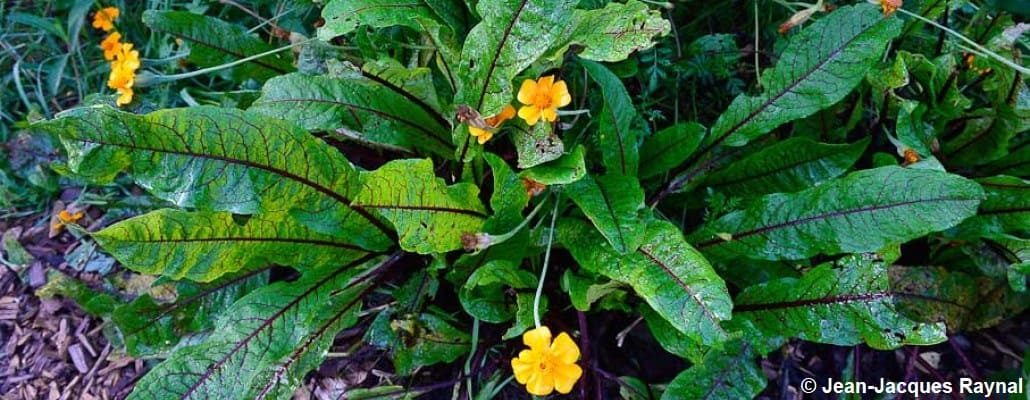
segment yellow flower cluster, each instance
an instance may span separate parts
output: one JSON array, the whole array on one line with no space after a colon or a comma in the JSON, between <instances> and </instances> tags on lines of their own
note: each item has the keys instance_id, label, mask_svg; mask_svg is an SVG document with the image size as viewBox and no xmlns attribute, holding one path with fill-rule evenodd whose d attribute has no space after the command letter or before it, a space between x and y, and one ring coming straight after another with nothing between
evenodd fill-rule
<instances>
[{"instance_id":1,"label":"yellow flower cluster","mask_svg":"<svg viewBox=\"0 0 1030 400\"><path fill-rule=\"evenodd\" d=\"M518 101L524 105L518 110L517 115L529 125L534 125L542 119L548 122L553 122L557 120L557 109L566 106L572 101L566 83L561 80L556 82L553 75L541 77L537 80L529 79L524 80L517 95ZM483 144L493 137L493 132L507 120L513 118L516 114L515 108L509 104L504 107L499 114L483 119L490 128L469 126L469 134L477 138L478 143Z\"/></svg>"},{"instance_id":2,"label":"yellow flower cluster","mask_svg":"<svg viewBox=\"0 0 1030 400\"><path fill-rule=\"evenodd\" d=\"M133 86L135 82L136 72L140 66L139 52L133 49L133 43L123 43L121 34L116 31L110 32L114 29L114 22L120 14L119 8L111 7L106 7L97 12L94 16L92 26L110 33L100 44L105 59L111 62L111 71L106 86L117 91L119 95L115 103L120 106L130 103L134 95Z\"/></svg>"}]
</instances>

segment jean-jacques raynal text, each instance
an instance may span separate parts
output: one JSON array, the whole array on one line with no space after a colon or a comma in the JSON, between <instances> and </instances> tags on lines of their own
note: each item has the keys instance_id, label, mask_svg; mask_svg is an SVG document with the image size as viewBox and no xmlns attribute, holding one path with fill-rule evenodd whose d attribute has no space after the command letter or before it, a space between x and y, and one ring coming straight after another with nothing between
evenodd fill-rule
<instances>
[{"instance_id":1,"label":"jean-jacques raynal text","mask_svg":"<svg viewBox=\"0 0 1030 400\"><path fill-rule=\"evenodd\" d=\"M866 393L893 394L951 394L957 389L959 394L976 394L988 397L993 395L1004 394L1023 394L1025 386L1022 376L1017 381L1005 382L982 382L963 377L959 379L958 386L950 382L893 382L882 379L877 383L836 381L831 378L827 379L826 383L820 390L827 394L862 394Z\"/></svg>"}]
</instances>

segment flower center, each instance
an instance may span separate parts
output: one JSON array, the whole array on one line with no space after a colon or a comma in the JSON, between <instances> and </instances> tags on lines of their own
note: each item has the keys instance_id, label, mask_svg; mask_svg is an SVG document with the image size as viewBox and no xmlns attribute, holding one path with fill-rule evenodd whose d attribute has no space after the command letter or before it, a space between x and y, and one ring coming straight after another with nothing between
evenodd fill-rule
<instances>
[{"instance_id":1,"label":"flower center","mask_svg":"<svg viewBox=\"0 0 1030 400\"><path fill-rule=\"evenodd\" d=\"M538 90L535 97L534 101L534 105L539 108L544 109L549 108L551 105L552 96L551 98L549 87L548 90Z\"/></svg>"},{"instance_id":2,"label":"flower center","mask_svg":"<svg viewBox=\"0 0 1030 400\"><path fill-rule=\"evenodd\" d=\"M555 360L551 356L550 354L542 354L539 360L538 365L540 371L544 373L554 369L555 364Z\"/></svg>"}]
</instances>

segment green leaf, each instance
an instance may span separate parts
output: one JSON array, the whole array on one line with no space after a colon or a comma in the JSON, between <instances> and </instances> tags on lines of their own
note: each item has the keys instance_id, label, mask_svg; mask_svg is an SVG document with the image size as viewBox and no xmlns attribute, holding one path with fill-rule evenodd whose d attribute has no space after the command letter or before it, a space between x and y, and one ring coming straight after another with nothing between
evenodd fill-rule
<instances>
[{"instance_id":1,"label":"green leaf","mask_svg":"<svg viewBox=\"0 0 1030 400\"><path fill-rule=\"evenodd\" d=\"M563 290L567 291L569 295L570 301L575 308L580 311L589 311L593 304L607 295L619 291L622 284L618 282L609 280L600 280L587 276L583 276L575 272L571 269L567 269L562 277L561 284Z\"/></svg>"},{"instance_id":2,"label":"green leaf","mask_svg":"<svg viewBox=\"0 0 1030 400\"><path fill-rule=\"evenodd\" d=\"M772 194L753 200L745 209L727 214L712 223L693 237L698 248L707 254L728 258L739 256L768 260L804 258L819 254L835 254L851 252L874 252L892 243L902 243L930 233L946 229L973 215L984 193L974 182L958 176L932 170L916 170L889 166L868 170L863 170L800 192L789 194Z\"/></svg>"},{"instance_id":3,"label":"green leaf","mask_svg":"<svg viewBox=\"0 0 1030 400\"><path fill-rule=\"evenodd\" d=\"M126 267L140 273L165 276L177 280L185 278L201 282L209 282L225 274L246 268L272 264L303 268L313 268L335 264L342 259L353 259L369 253L360 247L342 238L317 233L288 217L272 218L261 215L237 219L232 214L223 212L190 212L166 209L153 212L120 222L93 234L94 239L109 253Z\"/></svg>"},{"instance_id":4,"label":"green leaf","mask_svg":"<svg viewBox=\"0 0 1030 400\"><path fill-rule=\"evenodd\" d=\"M424 110L431 113L436 112L435 117L447 122L443 115L439 115L441 108L439 95L433 81L433 69L426 67L417 67L407 68L400 62L391 58L384 58L378 60L367 62L361 66L361 72L365 77L388 87L419 105Z\"/></svg>"},{"instance_id":5,"label":"green leaf","mask_svg":"<svg viewBox=\"0 0 1030 400\"><path fill-rule=\"evenodd\" d=\"M380 28L394 26L404 26L418 31L423 29L423 21L435 21L437 17L433 10L422 0L330 0L322 9L322 14L325 24L318 29L318 36L321 40L328 41L336 37L351 33L359 26L369 26L375 28Z\"/></svg>"},{"instance_id":6,"label":"green leaf","mask_svg":"<svg viewBox=\"0 0 1030 400\"><path fill-rule=\"evenodd\" d=\"M634 252L642 243L645 227L641 214L644 209L644 192L636 178L627 176L611 174L595 178L589 175L578 181L569 185L567 194L571 198L618 253L623 254Z\"/></svg>"},{"instance_id":7,"label":"green leaf","mask_svg":"<svg viewBox=\"0 0 1030 400\"><path fill-rule=\"evenodd\" d=\"M217 66L275 49L276 47L249 33L241 26L229 23L216 18L180 11L168 11L148 10L143 13L142 21L154 31L174 36L190 43L190 53L187 60L203 68ZM283 51L250 61L231 69L232 80L241 81L252 79L262 81L294 70L290 51Z\"/></svg>"},{"instance_id":8,"label":"green leaf","mask_svg":"<svg viewBox=\"0 0 1030 400\"><path fill-rule=\"evenodd\" d=\"M581 145L575 148L571 153L567 154L556 160L520 172L519 176L547 185L569 184L577 181L583 178L586 173L585 158L586 149Z\"/></svg>"},{"instance_id":9,"label":"green leaf","mask_svg":"<svg viewBox=\"0 0 1030 400\"><path fill-rule=\"evenodd\" d=\"M218 322L213 332L201 343L181 348L146 374L135 387L129 399L172 398L191 399L210 398L233 399L250 399L267 395L278 399L293 390L307 371L320 363L336 333L356 321L361 298L368 286L355 278L361 264L373 257L364 257L347 266L307 271L300 279L292 282L284 281L258 289L236 302Z\"/></svg>"},{"instance_id":10,"label":"green leaf","mask_svg":"<svg viewBox=\"0 0 1030 400\"><path fill-rule=\"evenodd\" d=\"M974 307L980 300L978 291L980 283L977 278L957 271L950 271L942 267L920 266L892 266L888 269L890 290L894 295L895 309L906 317L916 321L929 323L942 322L951 331L958 331L966 326Z\"/></svg>"},{"instance_id":11,"label":"green leaf","mask_svg":"<svg viewBox=\"0 0 1030 400\"><path fill-rule=\"evenodd\" d=\"M754 196L778 192L793 192L810 187L843 174L856 162L870 142L869 138L850 144L825 144L816 142L806 138L791 138L767 147L708 176L702 185L713 187L720 191L733 196Z\"/></svg>"},{"instance_id":12,"label":"green leaf","mask_svg":"<svg viewBox=\"0 0 1030 400\"><path fill-rule=\"evenodd\" d=\"M348 129L347 135L361 141L388 144L410 150L419 150L449 158L453 157L453 149L449 139L450 127L440 114L424 103L417 103L411 100L412 95L393 85L388 86L374 80L358 77L336 77L305 75L295 73L274 78L268 81L263 88L261 97L255 101L250 110L272 117L284 119L295 123L305 129L335 132L342 128Z\"/></svg>"},{"instance_id":13,"label":"green leaf","mask_svg":"<svg viewBox=\"0 0 1030 400\"><path fill-rule=\"evenodd\" d=\"M841 100L861 82L865 74L881 56L888 42L900 33L901 20L896 17L885 18L877 7L865 3L843 7L820 19L791 38L776 66L761 73L763 94L757 96L739 95L712 126L711 133L704 143L705 151L717 145L740 146L755 138L764 134L787 122L808 116Z\"/></svg>"},{"instance_id":14,"label":"green leaf","mask_svg":"<svg viewBox=\"0 0 1030 400\"><path fill-rule=\"evenodd\" d=\"M336 37L352 33L359 26L369 26L373 28L382 28L394 26L404 26L419 32L427 33L450 64L457 60L457 46L454 36L455 29L433 9L435 4L439 8L441 0L331 0L322 8L322 14L325 24L318 29L318 38L324 41L329 41Z\"/></svg>"},{"instance_id":15,"label":"green leaf","mask_svg":"<svg viewBox=\"0 0 1030 400\"><path fill-rule=\"evenodd\" d=\"M491 153L484 153L484 157L493 172L493 191L490 201L491 208L494 213L484 226L486 231L499 234L515 228L522 220L522 212L528 204L530 197L521 180L512 170L502 158Z\"/></svg>"},{"instance_id":16,"label":"green leaf","mask_svg":"<svg viewBox=\"0 0 1030 400\"><path fill-rule=\"evenodd\" d=\"M474 271L459 291L459 299L463 307L470 315L481 320L492 323L501 323L510 320L515 314L516 309L510 298L506 294L506 288L519 289L526 289L534 287L536 283L535 276L527 271L521 270L518 262L509 260L489 260Z\"/></svg>"},{"instance_id":17,"label":"green leaf","mask_svg":"<svg viewBox=\"0 0 1030 400\"><path fill-rule=\"evenodd\" d=\"M645 140L640 150L640 158L646 161L640 165L639 175L642 180L659 175L679 165L689 158L699 146L706 133L706 127L694 122L675 124L659 131Z\"/></svg>"},{"instance_id":18,"label":"green leaf","mask_svg":"<svg viewBox=\"0 0 1030 400\"><path fill-rule=\"evenodd\" d=\"M709 348L696 341L679 331L666 320L649 307L645 305L640 305L639 311L652 335L662 348L668 352L688 360L694 364L700 363Z\"/></svg>"},{"instance_id":19,"label":"green leaf","mask_svg":"<svg viewBox=\"0 0 1030 400\"><path fill-rule=\"evenodd\" d=\"M245 214L289 212L303 224L320 233L347 237L350 242L370 250L384 250L392 244L387 235L389 228L368 210L350 206L351 200L360 188L357 171L338 151L299 128L283 121L239 110L201 106L157 111L143 116L120 112L109 108L88 108L64 117L37 124L43 129L59 136L68 152L68 168L79 176L101 184L110 183L119 172L127 171L136 183L157 197L171 202L178 207Z\"/></svg>"},{"instance_id":20,"label":"green leaf","mask_svg":"<svg viewBox=\"0 0 1030 400\"><path fill-rule=\"evenodd\" d=\"M953 139L944 143L942 151L950 165L963 166L970 166L981 165L1002 158L1009 153L1010 143L1021 130L1027 128L1019 124L1010 106L1001 105L989 113L979 113L978 117L965 121L965 127L961 133Z\"/></svg>"},{"instance_id":21,"label":"green leaf","mask_svg":"<svg viewBox=\"0 0 1030 400\"><path fill-rule=\"evenodd\" d=\"M564 143L554 132L554 125L546 122L521 129L516 129L513 133L513 141L518 154L518 168L523 169L530 168L553 161L563 156L564 148Z\"/></svg>"},{"instance_id":22,"label":"green leaf","mask_svg":"<svg viewBox=\"0 0 1030 400\"><path fill-rule=\"evenodd\" d=\"M566 26L572 15L572 7L577 3L572 0L499 0L478 2L476 10L482 19L469 33L466 38L457 72L459 86L454 103L467 105L477 110L484 116L494 115L513 100L512 79L524 69L528 67L553 43L560 38L561 27Z\"/></svg>"},{"instance_id":23,"label":"green leaf","mask_svg":"<svg viewBox=\"0 0 1030 400\"><path fill-rule=\"evenodd\" d=\"M980 205L977 215L964 222L959 228L959 236L968 237L976 237L1007 232L1017 233L1030 230L1030 183L1016 177L1006 176L988 177L976 180L984 190L986 197Z\"/></svg>"},{"instance_id":24,"label":"green leaf","mask_svg":"<svg viewBox=\"0 0 1030 400\"><path fill-rule=\"evenodd\" d=\"M574 258L584 269L630 285L650 306L677 329L696 341L706 344L712 344L725 340L728 334L720 327L720 322L729 318L732 304L725 285L702 255L687 243L678 229L671 224L663 221L653 221L648 224L643 244L634 254L622 255L613 250L595 230L583 221L568 219L561 221L558 232L560 241L572 254Z\"/></svg>"},{"instance_id":25,"label":"green leaf","mask_svg":"<svg viewBox=\"0 0 1030 400\"><path fill-rule=\"evenodd\" d=\"M16 269L17 272L30 266L36 258L23 247L18 239L21 233L21 229L7 229L0 237L0 250L2 250L0 260L2 260L4 265Z\"/></svg>"},{"instance_id":26,"label":"green leaf","mask_svg":"<svg viewBox=\"0 0 1030 400\"><path fill-rule=\"evenodd\" d=\"M47 272L46 283L35 291L35 295L41 298L52 298L56 296L62 296L74 300L76 304L89 314L95 316L108 316L120 305L120 301L114 295L92 288L84 282L52 268Z\"/></svg>"},{"instance_id":27,"label":"green leaf","mask_svg":"<svg viewBox=\"0 0 1030 400\"><path fill-rule=\"evenodd\" d=\"M390 312L382 312L373 322L366 335L368 342L378 347L391 350L397 374L404 376L412 374L418 368L439 363L451 362L469 352L471 340L468 334L454 327L446 320L433 314L424 313L415 316L392 319Z\"/></svg>"},{"instance_id":28,"label":"green leaf","mask_svg":"<svg viewBox=\"0 0 1030 400\"><path fill-rule=\"evenodd\" d=\"M649 9L645 3L635 0L629 0L625 4L610 2L603 9L587 10L575 9L571 23L565 26L568 32L562 35L563 41L549 51L549 58L556 59L562 56L570 46L574 45L583 48L576 55L582 59L606 62L614 62L624 60L633 52L652 48L655 37L667 35L671 28L670 22L662 18L659 11Z\"/></svg>"},{"instance_id":29,"label":"green leaf","mask_svg":"<svg viewBox=\"0 0 1030 400\"><path fill-rule=\"evenodd\" d=\"M907 344L926 345L943 342L946 338L943 323L926 324L913 321L900 314L895 307L896 293L891 286L887 268L882 262L871 261L858 256L848 256L835 264L827 263L814 268L799 279L785 278L746 288L734 300L734 318L731 325L744 331L747 338L757 346L770 338L794 337L809 341L847 346L863 343L880 350L893 349ZM759 348L762 353L772 350Z\"/></svg>"},{"instance_id":30,"label":"green leaf","mask_svg":"<svg viewBox=\"0 0 1030 400\"><path fill-rule=\"evenodd\" d=\"M502 337L502 340L509 340L520 336L530 329L534 327L535 322L534 315L534 303L535 295L532 293L517 293L515 304L516 302L515 320L510 328L506 330ZM547 312L549 303L547 295L543 294L540 300L540 311L542 315Z\"/></svg>"},{"instance_id":31,"label":"green leaf","mask_svg":"<svg viewBox=\"0 0 1030 400\"><path fill-rule=\"evenodd\" d=\"M462 248L462 235L480 232L487 214L485 208L478 197L479 189L470 183L460 183L447 187L443 180L434 176L432 160L405 159L389 162L375 171L362 173L362 189L355 199L353 206L363 209L374 210L391 222L396 228L401 246L404 250L425 254L450 251Z\"/></svg>"},{"instance_id":32,"label":"green leaf","mask_svg":"<svg viewBox=\"0 0 1030 400\"><path fill-rule=\"evenodd\" d=\"M239 299L251 291L267 285L269 267L264 267L231 275L209 284L198 284L188 281L167 283L173 287L176 298L171 304L149 293L144 294L127 304L119 305L112 314L112 319L117 327L126 349L134 357L167 355L164 353L177 347L187 335L213 330L216 321Z\"/></svg>"},{"instance_id":33,"label":"green leaf","mask_svg":"<svg viewBox=\"0 0 1030 400\"><path fill-rule=\"evenodd\" d=\"M637 131L631 128L633 121L637 116L636 111L628 93L620 79L603 65L592 61L581 60L580 63L591 77L601 88L604 101L597 120L598 128L598 140L602 162L609 174L619 174L629 176L636 176L638 167L639 159Z\"/></svg>"},{"instance_id":34,"label":"green leaf","mask_svg":"<svg viewBox=\"0 0 1030 400\"><path fill-rule=\"evenodd\" d=\"M754 398L766 387L766 379L764 374L756 361L757 356L751 348L745 345L740 349L728 354L720 351L709 351L701 361L676 376L669 384L660 400L696 399L724 399L729 400Z\"/></svg>"}]
</instances>

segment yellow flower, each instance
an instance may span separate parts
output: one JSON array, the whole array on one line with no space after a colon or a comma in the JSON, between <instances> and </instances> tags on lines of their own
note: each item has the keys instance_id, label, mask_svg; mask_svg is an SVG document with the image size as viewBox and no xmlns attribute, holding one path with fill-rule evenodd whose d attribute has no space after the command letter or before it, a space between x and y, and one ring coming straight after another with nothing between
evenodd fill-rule
<instances>
[{"instance_id":1,"label":"yellow flower","mask_svg":"<svg viewBox=\"0 0 1030 400\"><path fill-rule=\"evenodd\" d=\"M136 70L140 67L139 55L138 51L133 50L133 44L129 43L123 43L120 47L115 55L113 63L113 69L116 67L125 69L130 71L134 74Z\"/></svg>"},{"instance_id":2,"label":"yellow flower","mask_svg":"<svg viewBox=\"0 0 1030 400\"><path fill-rule=\"evenodd\" d=\"M116 100L116 105L121 106L131 102L134 94L132 87L135 81L135 72L140 66L138 51L132 49L133 45L129 42L121 45L115 54L114 59L111 64L111 71L108 82L108 87L117 90L119 96Z\"/></svg>"},{"instance_id":3,"label":"yellow flower","mask_svg":"<svg viewBox=\"0 0 1030 400\"><path fill-rule=\"evenodd\" d=\"M92 24L93 27L108 32L114 28L114 20L118 18L120 14L120 10L115 7L106 7L97 12L94 16Z\"/></svg>"},{"instance_id":4,"label":"yellow flower","mask_svg":"<svg viewBox=\"0 0 1030 400\"><path fill-rule=\"evenodd\" d=\"M494 116L484 119L485 123L491 127L496 129L497 128L506 121L513 118L516 113L514 107L509 104L503 108L501 112ZM492 138L493 134L493 130L483 129L471 125L468 127L470 135L476 137L479 144L483 144Z\"/></svg>"},{"instance_id":5,"label":"yellow flower","mask_svg":"<svg viewBox=\"0 0 1030 400\"><path fill-rule=\"evenodd\" d=\"M122 36L119 32L114 32L109 35L101 42L100 46L104 53L104 58L109 61L113 60L121 48L121 44L120 40Z\"/></svg>"},{"instance_id":6,"label":"yellow flower","mask_svg":"<svg viewBox=\"0 0 1030 400\"><path fill-rule=\"evenodd\" d=\"M516 379L520 384L524 384L529 393L538 396L547 396L555 390L563 394L569 393L582 374L582 370L576 363L580 356L578 347L568 334L563 332L552 342L552 335L548 328L543 326L527 331L523 336L523 343L530 348L521 351L518 357L512 360L511 364Z\"/></svg>"},{"instance_id":7,"label":"yellow flower","mask_svg":"<svg viewBox=\"0 0 1030 400\"><path fill-rule=\"evenodd\" d=\"M84 212L80 211L73 213L66 209L61 211L56 215L56 220L52 223L51 227L53 231L58 231L66 225L77 222L79 220L84 216Z\"/></svg>"},{"instance_id":8,"label":"yellow flower","mask_svg":"<svg viewBox=\"0 0 1030 400\"><path fill-rule=\"evenodd\" d=\"M546 121L553 122L557 119L557 109L566 106L572 101L566 83L560 80L555 83L553 75L542 77L538 80L526 79L522 84L517 96L518 100L525 105L518 110L518 115L530 125L535 125L541 117Z\"/></svg>"}]
</instances>

